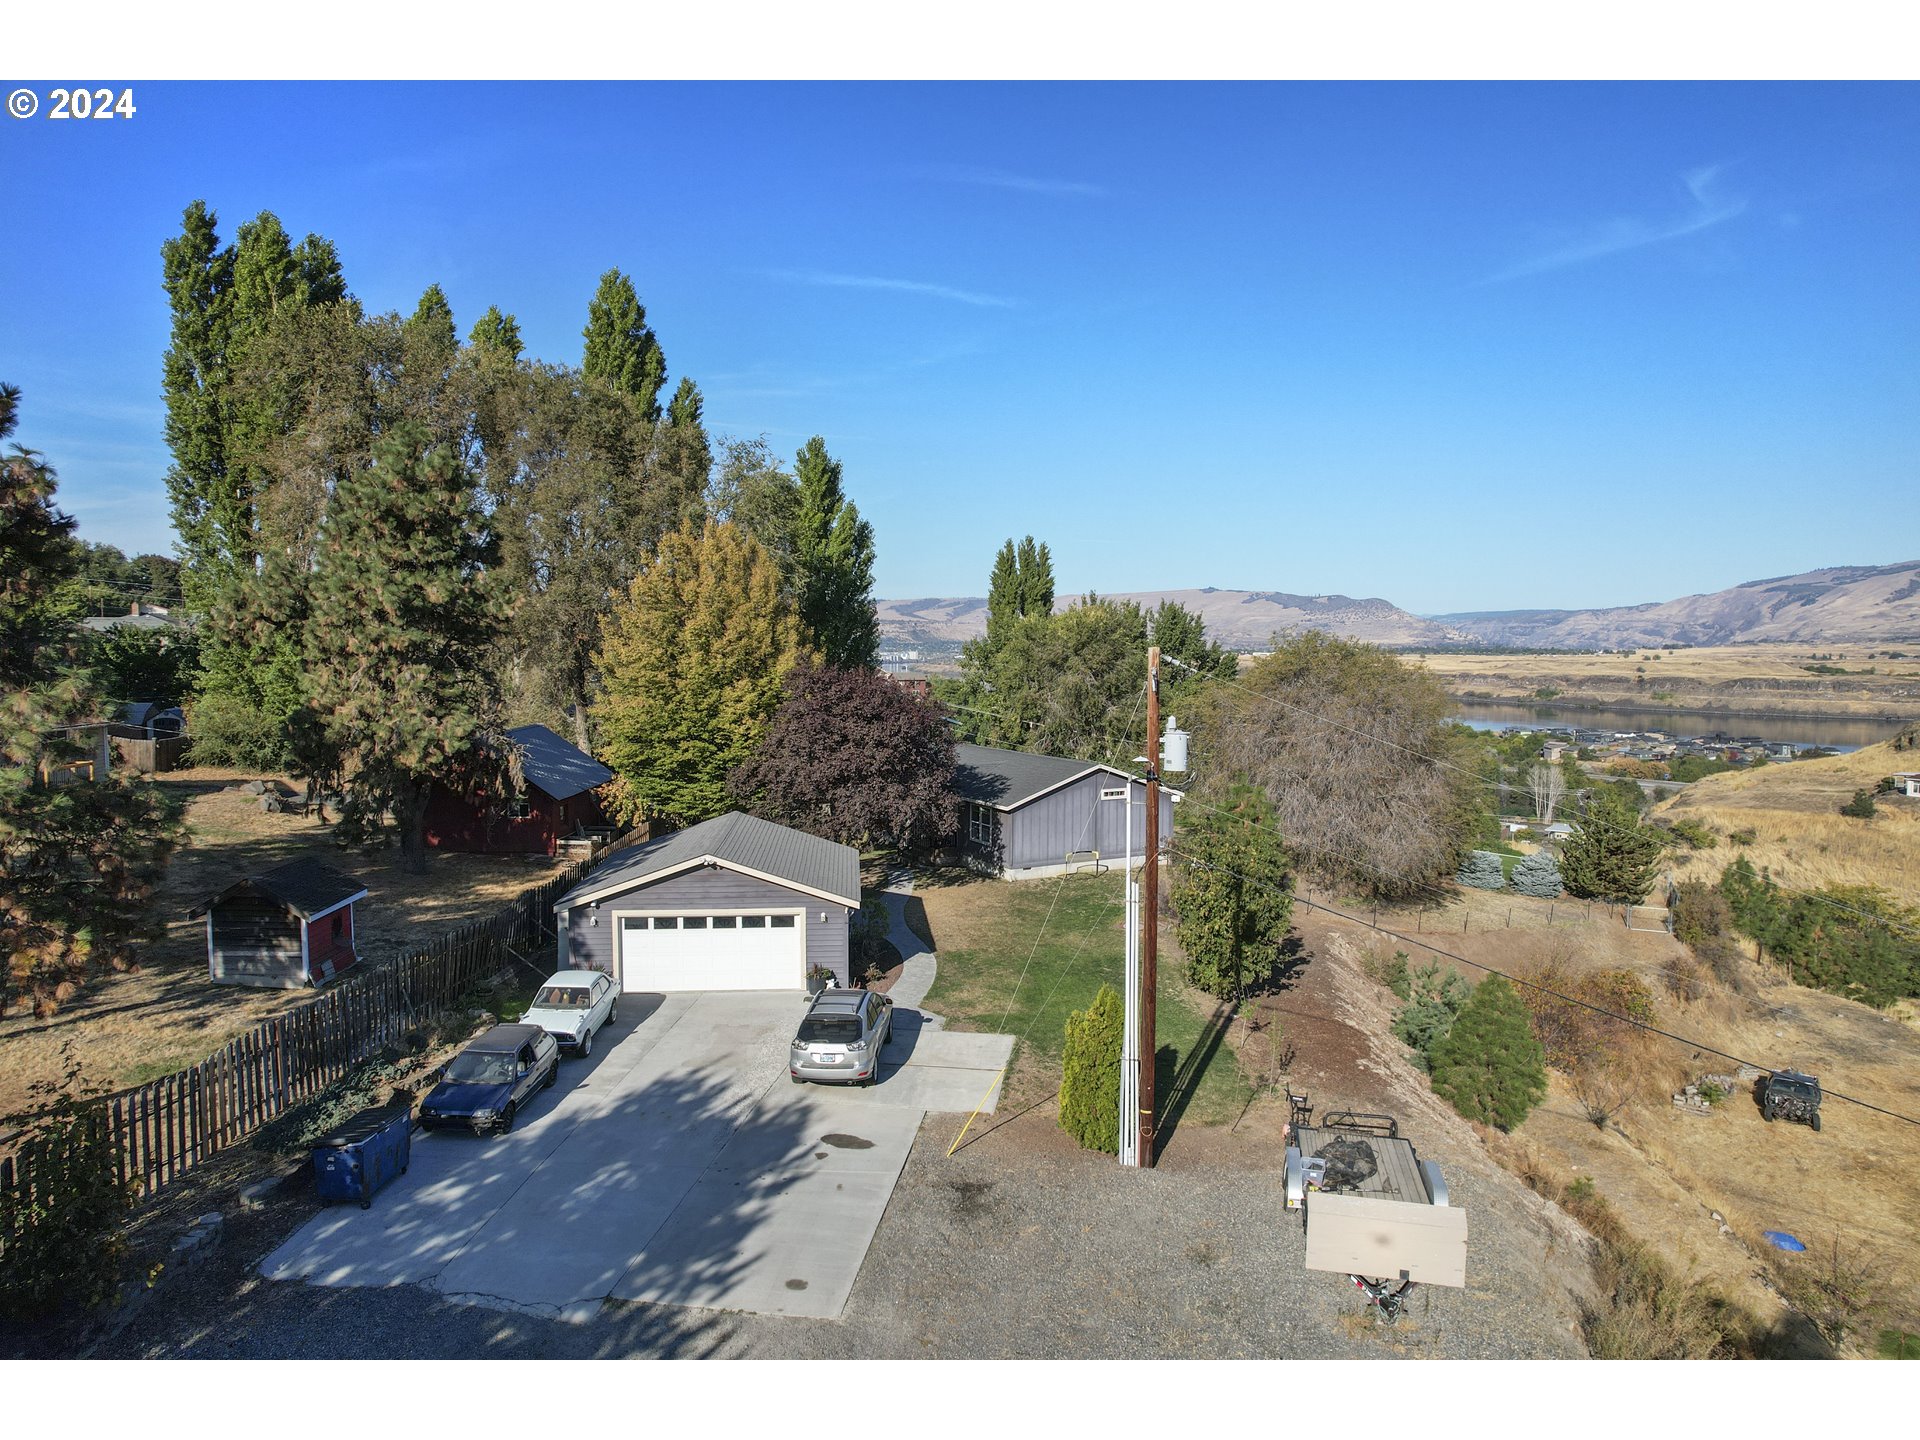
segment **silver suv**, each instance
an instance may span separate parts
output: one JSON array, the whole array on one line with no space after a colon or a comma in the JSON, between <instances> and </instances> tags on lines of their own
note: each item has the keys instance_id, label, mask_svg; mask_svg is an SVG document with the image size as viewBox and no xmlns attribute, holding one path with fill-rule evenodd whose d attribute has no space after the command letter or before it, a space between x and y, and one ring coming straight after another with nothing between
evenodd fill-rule
<instances>
[{"instance_id":1,"label":"silver suv","mask_svg":"<svg viewBox=\"0 0 1920 1440\"><path fill-rule=\"evenodd\" d=\"M856 989L827 989L813 999L790 1050L790 1076L795 1085L806 1080L871 1084L878 1078L881 1051L891 1034L891 1002L885 995Z\"/></svg>"}]
</instances>

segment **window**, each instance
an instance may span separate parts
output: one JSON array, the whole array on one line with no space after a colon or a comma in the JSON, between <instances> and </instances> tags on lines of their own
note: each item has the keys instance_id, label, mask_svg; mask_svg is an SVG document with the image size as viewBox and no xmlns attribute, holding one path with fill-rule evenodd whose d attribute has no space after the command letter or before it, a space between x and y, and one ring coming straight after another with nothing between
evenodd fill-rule
<instances>
[{"instance_id":1,"label":"window","mask_svg":"<svg viewBox=\"0 0 1920 1440\"><path fill-rule=\"evenodd\" d=\"M754 929L767 928L767 916L750 915L738 917L742 929Z\"/></svg>"},{"instance_id":2,"label":"window","mask_svg":"<svg viewBox=\"0 0 1920 1440\"><path fill-rule=\"evenodd\" d=\"M968 824L969 839L974 843L983 846L990 847L994 844L995 822L996 818L994 810L988 805L974 803L969 805Z\"/></svg>"},{"instance_id":3,"label":"window","mask_svg":"<svg viewBox=\"0 0 1920 1440\"><path fill-rule=\"evenodd\" d=\"M508 800L505 813L507 818L515 820L528 818L532 812L527 799L523 793Z\"/></svg>"},{"instance_id":4,"label":"window","mask_svg":"<svg viewBox=\"0 0 1920 1440\"><path fill-rule=\"evenodd\" d=\"M795 917L789 913L785 915L774 915L768 918L772 928L793 928L795 924Z\"/></svg>"},{"instance_id":5,"label":"window","mask_svg":"<svg viewBox=\"0 0 1920 1440\"><path fill-rule=\"evenodd\" d=\"M708 927L708 919L704 916L687 916L682 919L682 928L689 930L702 930Z\"/></svg>"},{"instance_id":6,"label":"window","mask_svg":"<svg viewBox=\"0 0 1920 1440\"><path fill-rule=\"evenodd\" d=\"M678 917L668 916L660 916L653 919L653 928L657 930L671 930L677 928L679 923ZM642 921L638 924L644 925L646 921Z\"/></svg>"},{"instance_id":7,"label":"window","mask_svg":"<svg viewBox=\"0 0 1920 1440\"><path fill-rule=\"evenodd\" d=\"M728 915L716 916L712 918L712 928L718 930L731 930L737 928L737 917Z\"/></svg>"}]
</instances>

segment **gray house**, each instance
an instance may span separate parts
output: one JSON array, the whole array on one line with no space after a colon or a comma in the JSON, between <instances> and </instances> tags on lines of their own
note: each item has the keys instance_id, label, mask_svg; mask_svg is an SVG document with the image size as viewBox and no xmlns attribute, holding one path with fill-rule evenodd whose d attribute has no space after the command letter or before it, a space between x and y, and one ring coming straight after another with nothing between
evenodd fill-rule
<instances>
[{"instance_id":1,"label":"gray house","mask_svg":"<svg viewBox=\"0 0 1920 1440\"><path fill-rule=\"evenodd\" d=\"M596 969L613 975L624 991L802 990L809 966L823 966L842 985L849 984L849 913L860 906L859 856L853 848L736 811L613 854L555 903L560 968Z\"/></svg>"},{"instance_id":2,"label":"gray house","mask_svg":"<svg viewBox=\"0 0 1920 1440\"><path fill-rule=\"evenodd\" d=\"M1009 878L1034 878L1096 862L1120 862L1129 848L1125 816L1131 816L1131 851L1139 857L1145 849L1145 783L1109 765L961 743L956 748L955 792L960 802L955 844L965 864ZM1174 804L1180 793L1162 785L1160 800L1160 833L1163 846L1172 833Z\"/></svg>"}]
</instances>

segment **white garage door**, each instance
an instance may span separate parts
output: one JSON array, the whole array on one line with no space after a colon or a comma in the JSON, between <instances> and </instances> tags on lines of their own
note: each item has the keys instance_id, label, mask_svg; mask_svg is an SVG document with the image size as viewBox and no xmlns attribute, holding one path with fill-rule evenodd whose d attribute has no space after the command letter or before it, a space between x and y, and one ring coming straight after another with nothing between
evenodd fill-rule
<instances>
[{"instance_id":1,"label":"white garage door","mask_svg":"<svg viewBox=\"0 0 1920 1440\"><path fill-rule=\"evenodd\" d=\"M625 991L659 992L722 990L798 990L804 988L804 931L796 914L725 914L683 912L670 914L624 915L620 917L621 972Z\"/></svg>"}]
</instances>

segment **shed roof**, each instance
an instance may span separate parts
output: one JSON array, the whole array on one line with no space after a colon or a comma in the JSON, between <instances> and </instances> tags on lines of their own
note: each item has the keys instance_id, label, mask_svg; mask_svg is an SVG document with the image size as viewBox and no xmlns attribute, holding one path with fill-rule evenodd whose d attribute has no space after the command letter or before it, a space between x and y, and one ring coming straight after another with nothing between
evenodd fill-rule
<instances>
[{"instance_id":1,"label":"shed roof","mask_svg":"<svg viewBox=\"0 0 1920 1440\"><path fill-rule=\"evenodd\" d=\"M368 890L357 881L316 860L299 859L242 880L203 902L188 913L190 918L202 915L215 904L246 888L258 890L285 905L305 921L366 896Z\"/></svg>"},{"instance_id":2,"label":"shed roof","mask_svg":"<svg viewBox=\"0 0 1920 1440\"><path fill-rule=\"evenodd\" d=\"M532 724L509 729L507 736L518 750L521 773L526 780L555 800L564 800L608 782L613 778L612 771L544 725Z\"/></svg>"},{"instance_id":3,"label":"shed roof","mask_svg":"<svg viewBox=\"0 0 1920 1440\"><path fill-rule=\"evenodd\" d=\"M860 905L859 854L854 848L736 811L612 854L555 903L556 910L565 910L698 865L713 863L853 907Z\"/></svg>"}]
</instances>

